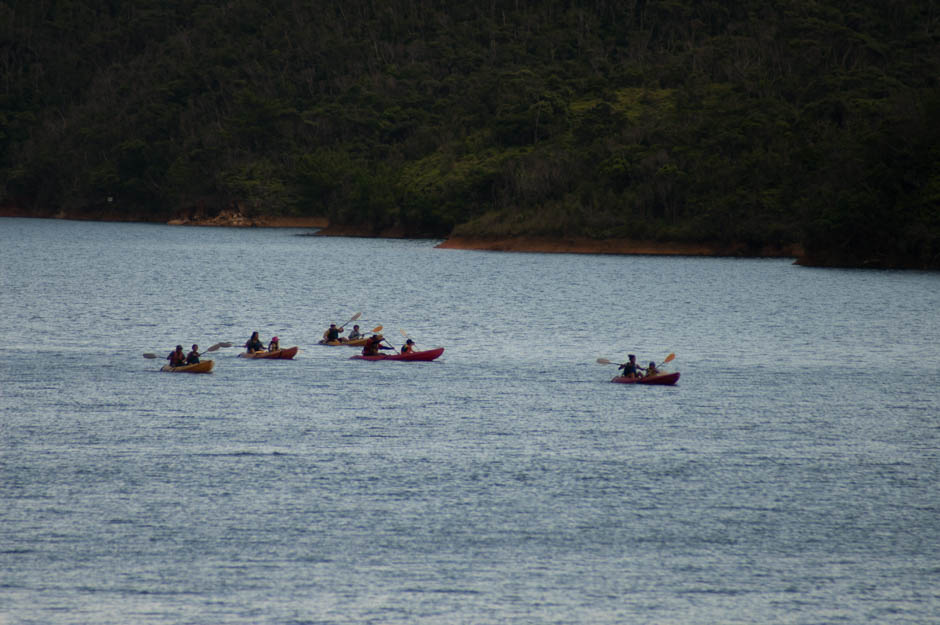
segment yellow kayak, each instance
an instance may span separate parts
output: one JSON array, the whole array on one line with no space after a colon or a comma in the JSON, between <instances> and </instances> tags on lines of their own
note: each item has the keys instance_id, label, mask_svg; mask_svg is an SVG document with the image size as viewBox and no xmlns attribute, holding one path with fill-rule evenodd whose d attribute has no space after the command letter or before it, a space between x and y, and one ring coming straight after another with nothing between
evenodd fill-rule
<instances>
[{"instance_id":1,"label":"yellow kayak","mask_svg":"<svg viewBox=\"0 0 940 625\"><path fill-rule=\"evenodd\" d=\"M163 366L159 371L170 372L201 373L210 373L214 365L214 360L203 360L198 363L174 367L169 365Z\"/></svg>"}]
</instances>

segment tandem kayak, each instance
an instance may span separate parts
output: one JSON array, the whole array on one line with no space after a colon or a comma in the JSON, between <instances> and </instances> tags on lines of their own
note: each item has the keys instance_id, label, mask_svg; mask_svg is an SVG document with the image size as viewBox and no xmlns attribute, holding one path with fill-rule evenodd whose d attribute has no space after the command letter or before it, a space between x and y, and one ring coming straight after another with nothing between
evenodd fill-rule
<instances>
[{"instance_id":1,"label":"tandem kayak","mask_svg":"<svg viewBox=\"0 0 940 625\"><path fill-rule=\"evenodd\" d=\"M210 373L214 364L214 360L203 360L198 363L180 366L175 366L165 365L159 370L165 372L203 373Z\"/></svg>"},{"instance_id":2,"label":"tandem kayak","mask_svg":"<svg viewBox=\"0 0 940 625\"><path fill-rule=\"evenodd\" d=\"M343 346L360 347L364 346L368 339L369 338L358 338L360 339L346 340L342 340L328 341L323 339L318 342L319 345L332 346Z\"/></svg>"},{"instance_id":3,"label":"tandem kayak","mask_svg":"<svg viewBox=\"0 0 940 625\"><path fill-rule=\"evenodd\" d=\"M284 359L292 359L297 353L299 348L296 346L273 351L258 351L251 353L243 352L238 354L239 357L250 358Z\"/></svg>"},{"instance_id":4,"label":"tandem kayak","mask_svg":"<svg viewBox=\"0 0 940 625\"><path fill-rule=\"evenodd\" d=\"M639 378L630 378L623 376L619 376L612 378L611 382L626 384L670 385L674 385L678 380L680 376L679 372L665 373L651 377Z\"/></svg>"},{"instance_id":5,"label":"tandem kayak","mask_svg":"<svg viewBox=\"0 0 940 625\"><path fill-rule=\"evenodd\" d=\"M412 352L404 354L380 354L368 356L360 355L353 356L349 359L372 360L386 360L409 361L432 361L439 357L444 351L444 347L439 347L434 349Z\"/></svg>"}]
</instances>

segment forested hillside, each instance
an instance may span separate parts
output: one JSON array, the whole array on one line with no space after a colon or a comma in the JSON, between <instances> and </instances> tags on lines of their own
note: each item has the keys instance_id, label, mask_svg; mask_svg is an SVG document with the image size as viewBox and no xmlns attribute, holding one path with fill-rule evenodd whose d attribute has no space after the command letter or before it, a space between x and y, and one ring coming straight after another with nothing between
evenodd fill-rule
<instances>
[{"instance_id":1,"label":"forested hillside","mask_svg":"<svg viewBox=\"0 0 940 625\"><path fill-rule=\"evenodd\" d=\"M808 262L862 266L940 267L940 4L929 0L742 0L736 3L693 0L492 0L459 4L429 0L218 0L0 0L0 199L33 214L108 214L160 221L195 211L210 214L235 203L248 213L329 217L332 223L413 235L616 237L669 241L804 246Z\"/></svg>"}]
</instances>

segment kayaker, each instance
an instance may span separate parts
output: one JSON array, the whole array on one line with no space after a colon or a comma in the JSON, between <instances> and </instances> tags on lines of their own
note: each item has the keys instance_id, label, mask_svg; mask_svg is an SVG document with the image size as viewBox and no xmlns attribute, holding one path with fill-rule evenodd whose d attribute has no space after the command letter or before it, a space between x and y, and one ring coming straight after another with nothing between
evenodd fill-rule
<instances>
[{"instance_id":1,"label":"kayaker","mask_svg":"<svg viewBox=\"0 0 940 625\"><path fill-rule=\"evenodd\" d=\"M379 354L380 345L384 337L380 334L375 334L368 339L363 347L362 352L362 356L371 356Z\"/></svg>"},{"instance_id":2,"label":"kayaker","mask_svg":"<svg viewBox=\"0 0 940 625\"><path fill-rule=\"evenodd\" d=\"M260 340L259 335L257 331L252 333L251 337L245 345L248 353L252 353L260 351L264 351L264 344Z\"/></svg>"},{"instance_id":3,"label":"kayaker","mask_svg":"<svg viewBox=\"0 0 940 625\"><path fill-rule=\"evenodd\" d=\"M652 377L660 374L660 372L657 368L655 362L651 361L646 369L645 377Z\"/></svg>"},{"instance_id":4,"label":"kayaker","mask_svg":"<svg viewBox=\"0 0 940 625\"><path fill-rule=\"evenodd\" d=\"M198 348L198 344L193 344L191 351L187 354L186 359L186 364L197 364L200 362Z\"/></svg>"},{"instance_id":5,"label":"kayaker","mask_svg":"<svg viewBox=\"0 0 940 625\"><path fill-rule=\"evenodd\" d=\"M186 364L186 356L183 350L182 345L177 345L174 351L169 354L167 358L171 367L182 366Z\"/></svg>"},{"instance_id":6,"label":"kayaker","mask_svg":"<svg viewBox=\"0 0 940 625\"><path fill-rule=\"evenodd\" d=\"M622 364L617 368L623 370L623 376L632 379L637 377L641 368L636 363L636 356L633 354L629 354L627 363Z\"/></svg>"},{"instance_id":7,"label":"kayaker","mask_svg":"<svg viewBox=\"0 0 940 625\"><path fill-rule=\"evenodd\" d=\"M358 324L356 324L351 331L348 336L348 340L354 340L362 338L362 334L360 332Z\"/></svg>"},{"instance_id":8,"label":"kayaker","mask_svg":"<svg viewBox=\"0 0 940 625\"><path fill-rule=\"evenodd\" d=\"M271 340L267 348L269 352L279 351L280 350L278 337L274 336Z\"/></svg>"},{"instance_id":9,"label":"kayaker","mask_svg":"<svg viewBox=\"0 0 940 625\"><path fill-rule=\"evenodd\" d=\"M344 340L340 338L340 334L344 331L342 328L337 328L335 322L334 324L330 324L330 326L326 333L325 339L329 342L336 341L341 341Z\"/></svg>"},{"instance_id":10,"label":"kayaker","mask_svg":"<svg viewBox=\"0 0 940 625\"><path fill-rule=\"evenodd\" d=\"M403 354L410 353L414 352L415 348L414 345L415 345L413 340L409 338L403 346L399 352Z\"/></svg>"}]
</instances>

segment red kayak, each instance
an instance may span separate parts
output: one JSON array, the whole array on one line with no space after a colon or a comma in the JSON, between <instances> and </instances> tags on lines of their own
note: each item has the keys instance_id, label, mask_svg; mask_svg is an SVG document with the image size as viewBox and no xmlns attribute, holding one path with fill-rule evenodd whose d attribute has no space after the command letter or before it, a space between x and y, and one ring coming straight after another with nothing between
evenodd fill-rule
<instances>
[{"instance_id":1,"label":"red kayak","mask_svg":"<svg viewBox=\"0 0 940 625\"><path fill-rule=\"evenodd\" d=\"M250 358L286 359L292 359L297 354L298 350L297 345L292 347L273 351L258 351L251 353L243 352L238 354L239 357Z\"/></svg>"},{"instance_id":2,"label":"red kayak","mask_svg":"<svg viewBox=\"0 0 940 625\"><path fill-rule=\"evenodd\" d=\"M626 384L670 385L674 385L678 380L680 376L679 372L656 375L652 377L636 378L629 378L624 376L620 376L612 378L611 382Z\"/></svg>"},{"instance_id":3,"label":"red kayak","mask_svg":"<svg viewBox=\"0 0 940 625\"><path fill-rule=\"evenodd\" d=\"M434 349L412 352L404 354L378 354L369 356L359 355L352 356L350 359L372 360L387 360L410 361L432 361L439 357L444 351L444 347L439 347Z\"/></svg>"}]
</instances>

